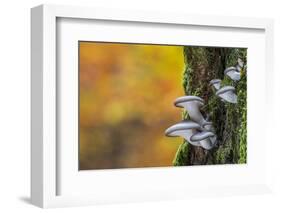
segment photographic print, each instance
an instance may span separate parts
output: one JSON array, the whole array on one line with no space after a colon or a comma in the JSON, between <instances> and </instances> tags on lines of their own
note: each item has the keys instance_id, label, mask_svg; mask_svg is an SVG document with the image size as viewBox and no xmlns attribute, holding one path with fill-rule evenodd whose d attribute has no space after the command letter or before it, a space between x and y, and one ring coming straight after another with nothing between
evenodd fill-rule
<instances>
[{"instance_id":1,"label":"photographic print","mask_svg":"<svg viewBox=\"0 0 281 213\"><path fill-rule=\"evenodd\" d=\"M161 167L228 164L242 164L247 163L247 48L211 47L183 46L151 44L113 43L106 42L78 41L79 67L79 170Z\"/></svg>"}]
</instances>

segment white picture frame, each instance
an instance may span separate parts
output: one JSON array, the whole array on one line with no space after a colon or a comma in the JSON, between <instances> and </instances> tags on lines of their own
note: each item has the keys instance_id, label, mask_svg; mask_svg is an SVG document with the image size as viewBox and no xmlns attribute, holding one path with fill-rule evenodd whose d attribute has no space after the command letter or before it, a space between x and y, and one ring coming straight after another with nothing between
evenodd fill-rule
<instances>
[{"instance_id":1,"label":"white picture frame","mask_svg":"<svg viewBox=\"0 0 281 213\"><path fill-rule=\"evenodd\" d=\"M161 31L161 26L168 33L187 27L194 29L194 35L198 35L198 39L194 44L205 46L213 46L217 45L228 46L232 45L244 47L250 40L261 43L260 49L251 52L257 52L261 49L257 64L252 63L252 68L259 69L261 76L250 77L250 94L254 94L254 90L259 82L264 82L264 87L259 87L259 91L263 96L264 103L260 104L255 110L259 112L273 108L273 100L270 92L273 88L273 21L269 19L264 19L233 17L223 17L181 14L166 14L137 11L125 11L66 6L42 5L31 9L31 51L32 61L31 66L32 94L31 113L31 199L32 203L43 208L82 205L88 205L100 203L109 203L150 200L161 200L203 196L261 193L270 191L271 183L271 177L269 156L271 136L265 126L264 137L256 141L266 138L264 144L257 143L255 147L249 146L249 151L253 153L250 157L254 159L255 163L245 166L214 167L210 166L189 168L185 167L179 168L164 168L133 169L95 174L83 172L82 177L76 178L73 173L75 166L66 166L65 161L74 162L78 159L71 155L75 150L58 144L58 105L59 101L58 89L61 83L57 76L57 71L60 67L58 59L68 61L58 55L62 37L59 34L62 29L69 33L70 41L80 38L85 33L80 25L72 26L71 21L78 20L90 22L99 21L100 26L108 22L117 28L128 23L133 23L128 27L140 24L144 27L151 24ZM225 176L229 181L216 182L214 177L214 184L200 184L201 175L211 174L214 170L218 173ZM104 36L107 41L130 41L130 37L123 34L107 37L106 31L99 33L100 39ZM159 43L185 44L183 39L177 36L178 42L171 35L171 40L162 39ZM234 31L239 35L239 31L246 32L245 36L241 35L241 40L228 41ZM199 29L210 31L210 39L206 40L195 31ZM148 33L141 38L133 38L145 42L156 42ZM255 124L255 114L250 111L249 118L253 129L261 128ZM268 110L267 115L260 118L263 122L270 123L273 111ZM182 182L178 184L178 179L184 177L193 180L192 184ZM231 183L231 178L241 172L246 173ZM213 37L225 35L229 35L228 39L220 38L220 44ZM256 99L250 97L250 108L252 112ZM260 160L260 152L263 147L268 151ZM108 185L108 181L113 174L117 181ZM94 177L99 180L98 184L88 184ZM145 184L149 177L154 185ZM250 141L256 139L250 133ZM62 21L68 20L67 25L63 25ZM92 194L87 192L87 190L96 192ZM263 161L258 168L256 164ZM256 43L248 44L254 47ZM75 90L75 85L69 84ZM87 187L80 184L87 183ZM255 37L254 32L260 35ZM70 67L76 65L69 63ZM257 176L253 181L253 176ZM171 184L167 184L169 180Z\"/></svg>"}]
</instances>

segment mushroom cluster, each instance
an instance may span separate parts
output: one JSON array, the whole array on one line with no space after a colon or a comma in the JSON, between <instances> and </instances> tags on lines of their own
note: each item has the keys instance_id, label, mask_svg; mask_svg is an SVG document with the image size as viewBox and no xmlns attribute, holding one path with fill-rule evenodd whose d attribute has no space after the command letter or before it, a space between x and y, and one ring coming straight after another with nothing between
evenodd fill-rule
<instances>
[{"instance_id":1,"label":"mushroom cluster","mask_svg":"<svg viewBox=\"0 0 281 213\"><path fill-rule=\"evenodd\" d=\"M213 149L217 143L217 137L212 122L206 120L199 109L204 105L204 101L202 98L195 96L183 96L176 99L174 103L176 107L184 108L187 112L189 116L190 120L184 120L178 123L171 126L165 131L165 135L171 137L182 137L189 143L195 146L199 146L207 150ZM221 87L221 79L214 79L210 81L210 85L215 89L216 93L215 93L223 102L227 102L235 104L237 103L237 96L235 93L235 88L232 86L225 86ZM239 58L236 66L230 67L224 70L224 74L229 77L234 81L240 81L240 72L244 65L243 61Z\"/></svg>"},{"instance_id":2,"label":"mushroom cluster","mask_svg":"<svg viewBox=\"0 0 281 213\"><path fill-rule=\"evenodd\" d=\"M235 67L233 66L226 69L225 68L224 74L229 77L233 80L235 81L239 81L241 77L240 71L241 71L244 65L244 63L239 57L237 63Z\"/></svg>"},{"instance_id":3,"label":"mushroom cluster","mask_svg":"<svg viewBox=\"0 0 281 213\"><path fill-rule=\"evenodd\" d=\"M166 136L174 137L177 136L183 137L186 141L195 146L200 146L208 150L212 149L216 144L216 136L213 129L212 122L207 121L203 116L200 109L204 104L204 100L199 97L195 96L184 96L176 99L174 103L176 107L184 108L187 112L189 116L190 120L185 120L178 123L168 128L165 132Z\"/></svg>"},{"instance_id":4,"label":"mushroom cluster","mask_svg":"<svg viewBox=\"0 0 281 213\"><path fill-rule=\"evenodd\" d=\"M227 102L235 104L237 103L237 96L235 93L235 88L232 86L225 86L221 88L221 80L219 79L214 79L210 81L210 85L215 89L216 93L217 96L220 97L223 102ZM243 69L244 63L239 57L236 66L232 66L225 69L224 72L225 75L234 81L239 81L241 77L241 70Z\"/></svg>"}]
</instances>

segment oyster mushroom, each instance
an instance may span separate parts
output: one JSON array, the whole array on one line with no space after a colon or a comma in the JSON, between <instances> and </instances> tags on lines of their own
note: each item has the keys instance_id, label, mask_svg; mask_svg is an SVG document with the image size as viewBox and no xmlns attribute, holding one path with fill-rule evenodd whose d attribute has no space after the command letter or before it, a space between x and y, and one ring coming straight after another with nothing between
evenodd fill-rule
<instances>
[{"instance_id":1,"label":"oyster mushroom","mask_svg":"<svg viewBox=\"0 0 281 213\"><path fill-rule=\"evenodd\" d=\"M231 103L235 103L236 105L237 101L237 95L234 93L235 89L234 87L230 86L225 86L223 87L216 92L216 95L220 97L222 99L226 101Z\"/></svg>"},{"instance_id":2,"label":"oyster mushroom","mask_svg":"<svg viewBox=\"0 0 281 213\"><path fill-rule=\"evenodd\" d=\"M209 131L213 131L213 129L212 122L206 121L202 124L202 128Z\"/></svg>"},{"instance_id":3,"label":"oyster mushroom","mask_svg":"<svg viewBox=\"0 0 281 213\"><path fill-rule=\"evenodd\" d=\"M214 145L211 140L210 138L215 136L216 135L212 132L208 131L202 131L204 132L200 132L196 133L190 137L190 140L192 143L199 142L204 149L209 150L213 148L214 146Z\"/></svg>"},{"instance_id":4,"label":"oyster mushroom","mask_svg":"<svg viewBox=\"0 0 281 213\"><path fill-rule=\"evenodd\" d=\"M237 69L237 67L230 67L226 69L225 68L224 74L228 76L233 80L235 81L239 81L241 77L240 70Z\"/></svg>"},{"instance_id":5,"label":"oyster mushroom","mask_svg":"<svg viewBox=\"0 0 281 213\"><path fill-rule=\"evenodd\" d=\"M210 81L210 85L214 87L216 91L217 90L220 89L221 84L221 80L219 79L214 79Z\"/></svg>"},{"instance_id":6,"label":"oyster mushroom","mask_svg":"<svg viewBox=\"0 0 281 213\"><path fill-rule=\"evenodd\" d=\"M201 113L199 109L204 103L203 99L200 98L196 96L182 96L184 97L177 98L175 101L175 106L180 107L182 107L186 109L189 115L191 120L196 122L197 123L201 126L200 130L212 130L214 133L214 129L212 126L212 122L209 122L205 120ZM216 144L217 140L216 136L215 136L211 138L212 143L215 144ZM203 127L205 126L206 128Z\"/></svg>"},{"instance_id":7,"label":"oyster mushroom","mask_svg":"<svg viewBox=\"0 0 281 213\"><path fill-rule=\"evenodd\" d=\"M203 107L204 101L200 97L194 96L184 96L177 98L174 103L175 106L178 107L184 108L188 113L189 115L191 120L201 125L205 122L205 120L199 109L202 105Z\"/></svg>"},{"instance_id":8,"label":"oyster mushroom","mask_svg":"<svg viewBox=\"0 0 281 213\"><path fill-rule=\"evenodd\" d=\"M224 74L228 76L233 80L235 81L239 81L241 77L240 71L241 71L244 65L244 61L243 63L242 59L238 58L238 59L237 63L235 67L230 67L226 69L225 68Z\"/></svg>"},{"instance_id":9,"label":"oyster mushroom","mask_svg":"<svg viewBox=\"0 0 281 213\"><path fill-rule=\"evenodd\" d=\"M190 137L196 133L197 133L200 128L200 125L192 121L182 121L170 127L165 131L165 135L169 137L183 137L186 141L195 146L200 146L200 142L192 142L190 139Z\"/></svg>"},{"instance_id":10,"label":"oyster mushroom","mask_svg":"<svg viewBox=\"0 0 281 213\"><path fill-rule=\"evenodd\" d=\"M244 61L243 63L242 59L238 58L238 63L237 61L236 69L240 72L242 69L244 65Z\"/></svg>"},{"instance_id":11,"label":"oyster mushroom","mask_svg":"<svg viewBox=\"0 0 281 213\"><path fill-rule=\"evenodd\" d=\"M213 123L211 122L208 121L204 122L202 126L203 130L208 131L210 131L214 133L215 134L215 128L214 130ZM211 137L210 138L211 141L213 146L217 144L217 136L215 135L213 136Z\"/></svg>"}]
</instances>

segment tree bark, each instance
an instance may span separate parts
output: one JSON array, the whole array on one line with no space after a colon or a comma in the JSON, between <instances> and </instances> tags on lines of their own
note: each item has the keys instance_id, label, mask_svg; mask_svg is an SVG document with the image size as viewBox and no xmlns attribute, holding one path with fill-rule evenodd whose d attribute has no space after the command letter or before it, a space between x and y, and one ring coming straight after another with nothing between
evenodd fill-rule
<instances>
[{"instance_id":1,"label":"tree bark","mask_svg":"<svg viewBox=\"0 0 281 213\"><path fill-rule=\"evenodd\" d=\"M224 70L228 67L236 65L238 58L242 59L245 65L246 61L247 48L216 48L194 47L185 46L183 52L184 52L185 68L183 76L183 88L186 95L193 95L198 96L205 100L205 104L201 109L203 116L213 123L218 142L216 147L209 151L205 150L200 147L193 146L185 142L180 146L173 162L175 166L192 165L219 164L223 164L246 163L247 155L247 118L246 95L247 85L246 66L242 69L240 81L235 82L224 75ZM215 94L215 92L209 84L212 79L222 79L222 86L227 85L235 86L238 99L238 104L224 103ZM188 119L188 113L183 111L183 119Z\"/></svg>"}]
</instances>

